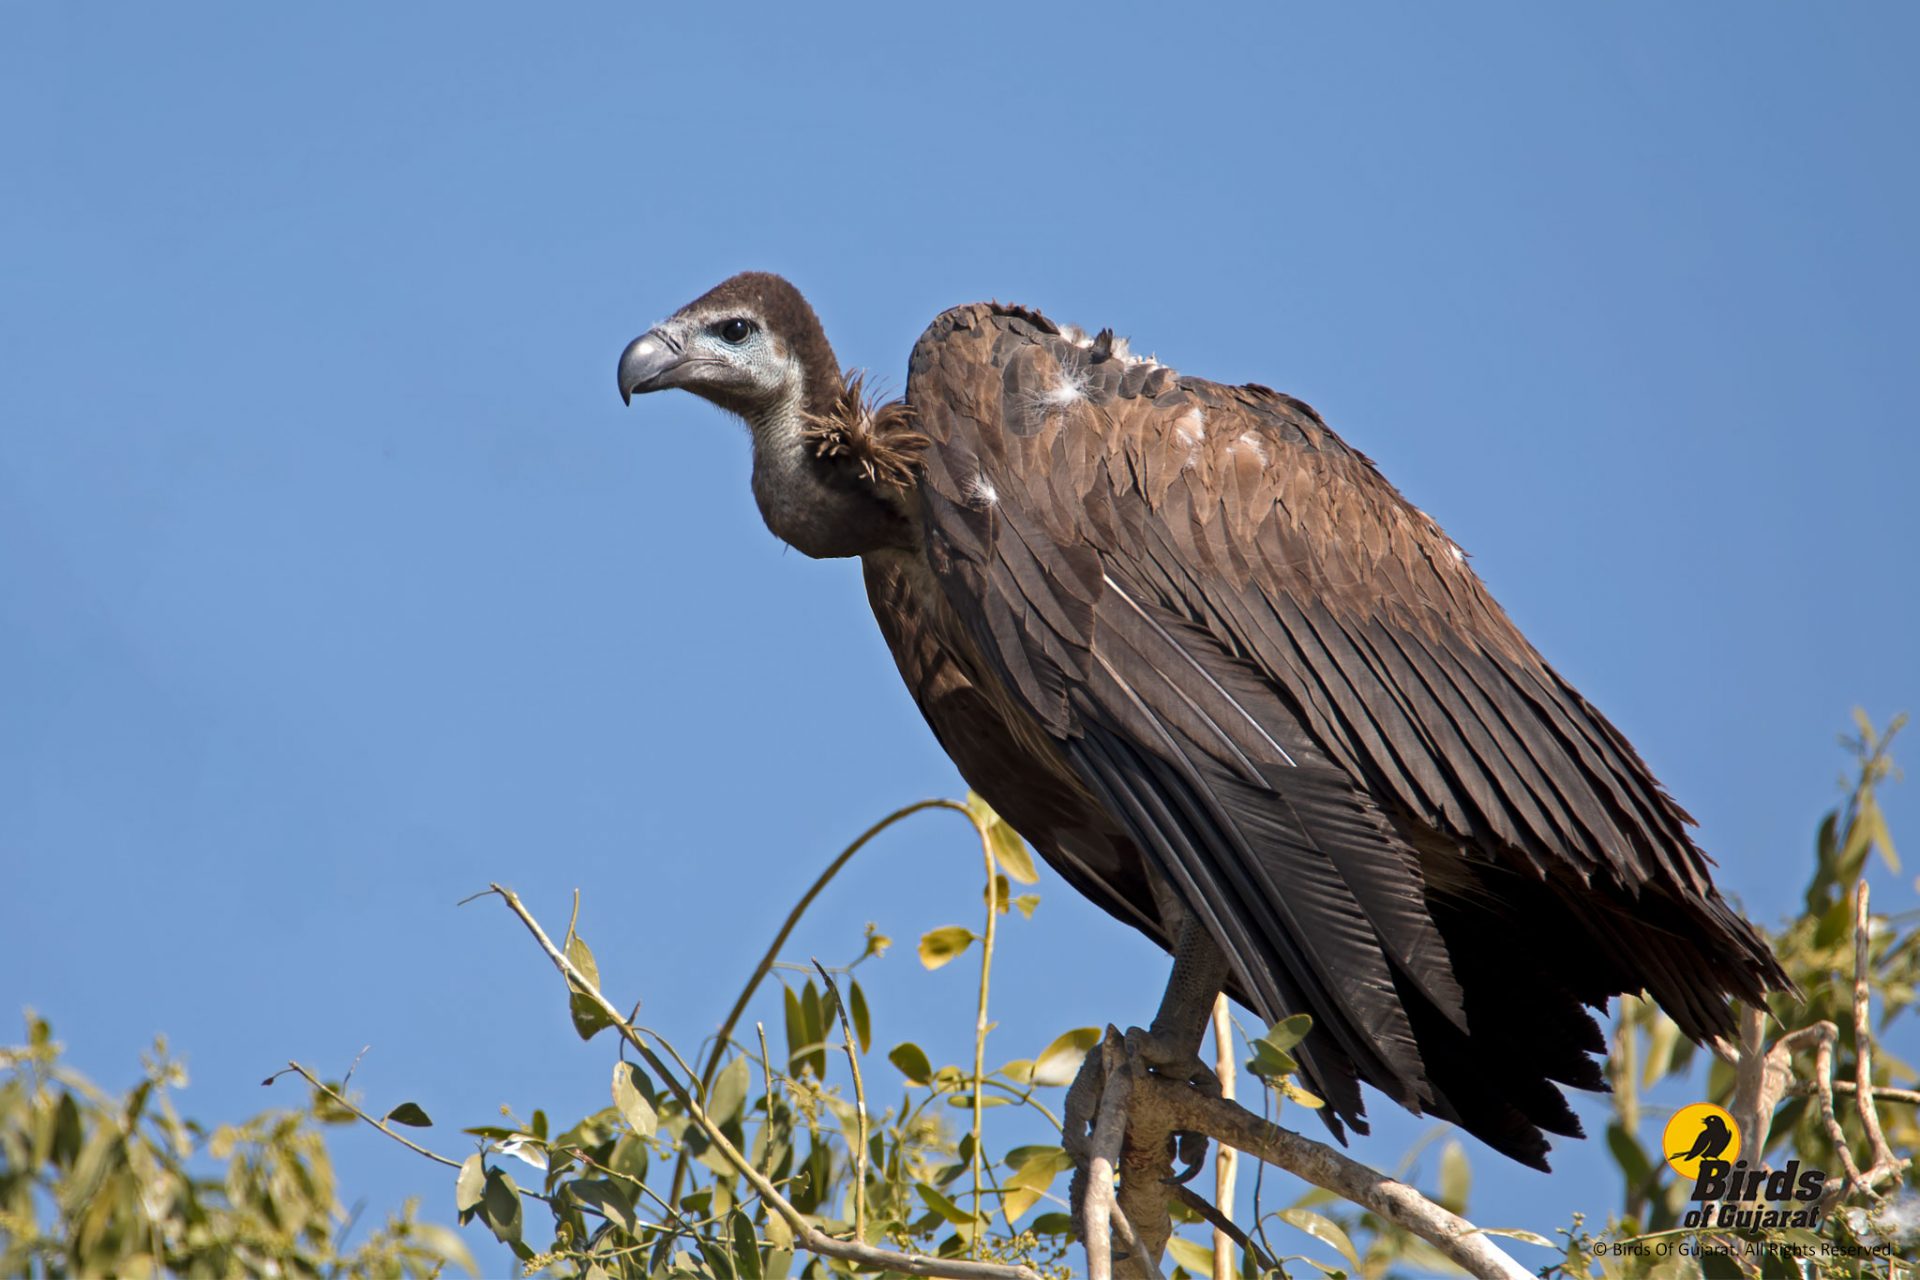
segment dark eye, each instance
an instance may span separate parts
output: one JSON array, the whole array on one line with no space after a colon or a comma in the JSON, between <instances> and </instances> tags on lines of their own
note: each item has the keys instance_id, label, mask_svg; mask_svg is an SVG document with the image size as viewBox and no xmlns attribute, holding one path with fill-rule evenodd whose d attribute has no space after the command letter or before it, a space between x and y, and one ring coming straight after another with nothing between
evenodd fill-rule
<instances>
[{"instance_id":1,"label":"dark eye","mask_svg":"<svg viewBox=\"0 0 1920 1280\"><path fill-rule=\"evenodd\" d=\"M752 322L744 318L736 317L721 322L716 329L718 336L727 343L736 345L745 341L755 328Z\"/></svg>"}]
</instances>

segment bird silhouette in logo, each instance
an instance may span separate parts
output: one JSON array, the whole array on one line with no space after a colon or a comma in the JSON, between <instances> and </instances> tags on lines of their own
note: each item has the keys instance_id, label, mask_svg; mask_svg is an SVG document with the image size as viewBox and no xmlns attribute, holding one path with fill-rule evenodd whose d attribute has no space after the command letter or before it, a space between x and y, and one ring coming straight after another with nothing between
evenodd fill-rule
<instances>
[{"instance_id":1,"label":"bird silhouette in logo","mask_svg":"<svg viewBox=\"0 0 1920 1280\"><path fill-rule=\"evenodd\" d=\"M1709 1114L1705 1118L1700 1132L1686 1151L1673 1153L1669 1159L1680 1161L1717 1158L1726 1150L1734 1135L1726 1121L1717 1115Z\"/></svg>"}]
</instances>

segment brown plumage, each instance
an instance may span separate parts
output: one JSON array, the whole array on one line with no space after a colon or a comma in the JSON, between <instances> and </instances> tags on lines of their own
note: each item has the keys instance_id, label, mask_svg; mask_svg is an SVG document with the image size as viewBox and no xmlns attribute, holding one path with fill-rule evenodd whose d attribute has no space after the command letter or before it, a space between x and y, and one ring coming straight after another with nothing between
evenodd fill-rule
<instances>
[{"instance_id":1,"label":"brown plumage","mask_svg":"<svg viewBox=\"0 0 1920 1280\"><path fill-rule=\"evenodd\" d=\"M903 491L915 483L914 467L929 441L912 428L913 410L902 400L883 401L866 390L864 371L850 371L835 402L827 412L803 411L804 437L820 459L851 459L867 481Z\"/></svg>"},{"instance_id":2,"label":"brown plumage","mask_svg":"<svg viewBox=\"0 0 1920 1280\"><path fill-rule=\"evenodd\" d=\"M1488 594L1458 548L1301 402L1263 387L1217 385L1129 355L1107 330L1090 339L1022 308L980 303L943 313L913 348L904 411L870 405L856 384L801 368L748 421L754 437L756 495L770 472L787 475L788 499L761 502L773 531L816 554L860 554L875 615L922 712L963 775L1076 889L1171 950L1185 928L1223 958L1226 987L1265 1019L1312 1013L1300 1060L1330 1125L1364 1128L1361 1079L1409 1108L1451 1118L1510 1156L1544 1168L1547 1133L1581 1132L1556 1083L1598 1089L1604 1039L1590 1013L1618 993L1647 990L1695 1040L1732 1031L1729 997L1758 1002L1787 981L1762 940L1719 896L1681 811L1618 732L1535 652ZM658 352L739 319L709 295L630 347L620 366L622 393L673 384ZM775 354L827 350L824 337L779 331L770 310L818 330L810 308L758 283ZM1166 1007L1212 998L1180 983Z\"/></svg>"}]
</instances>

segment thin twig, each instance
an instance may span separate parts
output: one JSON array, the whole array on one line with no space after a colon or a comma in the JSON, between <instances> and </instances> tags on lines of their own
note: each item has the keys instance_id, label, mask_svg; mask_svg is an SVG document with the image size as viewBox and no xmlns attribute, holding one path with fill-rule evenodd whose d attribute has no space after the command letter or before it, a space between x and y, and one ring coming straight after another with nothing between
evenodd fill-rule
<instances>
[{"instance_id":1,"label":"thin twig","mask_svg":"<svg viewBox=\"0 0 1920 1280\"><path fill-rule=\"evenodd\" d=\"M765 1123L767 1128L766 1156L769 1162L768 1175L771 1180L772 1159L774 1150L773 1136L775 1094L770 1054L763 1021L756 1021L756 1030L761 1051L767 1115Z\"/></svg>"},{"instance_id":2,"label":"thin twig","mask_svg":"<svg viewBox=\"0 0 1920 1280\"><path fill-rule=\"evenodd\" d=\"M970 811L969 816L980 839L985 867L987 908L982 950L975 1035L972 1087L972 1139L971 1166L973 1189L970 1253L977 1260L981 1249L983 1190L983 1147L984 1071L985 1045L988 1032L988 1008L990 977L996 937L997 917L1000 908L997 865L988 825Z\"/></svg>"},{"instance_id":3,"label":"thin twig","mask_svg":"<svg viewBox=\"0 0 1920 1280\"><path fill-rule=\"evenodd\" d=\"M800 1213L730 1140L695 1097L688 1085L670 1071L647 1040L554 943L515 893L495 883L488 890L500 897L527 929L571 987L587 997L672 1092L694 1124L791 1231L796 1245L816 1254L910 1275L944 1277L950 1280L1041 1280L1037 1273L1027 1267L927 1257L878 1248L861 1241L843 1241L827 1235Z\"/></svg>"},{"instance_id":4,"label":"thin twig","mask_svg":"<svg viewBox=\"0 0 1920 1280\"><path fill-rule=\"evenodd\" d=\"M1887 1144L1873 1098L1870 993L1871 967L1869 953L1869 887L1863 876L1855 890L1853 1012L1855 1031L1855 1093L1856 1109L1867 1135L1871 1161L1870 1178L1881 1170L1904 1167Z\"/></svg>"},{"instance_id":5,"label":"thin twig","mask_svg":"<svg viewBox=\"0 0 1920 1280\"><path fill-rule=\"evenodd\" d=\"M1920 1106L1920 1091L1887 1086L1874 1086L1871 1091L1876 1101L1888 1101ZM1851 1081L1838 1080L1833 1083L1833 1088L1838 1092L1854 1093L1858 1090L1856 1083ZM1810 1088L1803 1091L1811 1092Z\"/></svg>"},{"instance_id":6,"label":"thin twig","mask_svg":"<svg viewBox=\"0 0 1920 1280\"><path fill-rule=\"evenodd\" d=\"M1216 1235L1223 1234L1250 1255L1258 1272L1262 1274L1276 1270L1278 1265L1218 1206L1210 1202L1187 1185L1176 1184L1170 1188L1172 1197L1215 1228ZM1216 1251L1216 1268L1220 1254Z\"/></svg>"},{"instance_id":7,"label":"thin twig","mask_svg":"<svg viewBox=\"0 0 1920 1280\"><path fill-rule=\"evenodd\" d=\"M1233 1280L1235 1272L1233 1250L1235 1244L1251 1249L1244 1234L1235 1235L1231 1221L1237 1169L1237 1151L1229 1145L1218 1144L1215 1161L1215 1197L1221 1207L1221 1221L1215 1221L1213 1271L1213 1280ZM1216 1053L1215 1071L1223 1098L1231 1100L1235 1097L1236 1064L1232 1041L1228 997L1223 993L1216 996L1212 1018L1212 1027Z\"/></svg>"},{"instance_id":8,"label":"thin twig","mask_svg":"<svg viewBox=\"0 0 1920 1280\"><path fill-rule=\"evenodd\" d=\"M832 996L842 1029L856 1096L857 1138L854 1201L855 1240L866 1241L866 1188L869 1158L868 1149L868 1114L857 1046L845 1003L828 971L816 960L812 963Z\"/></svg>"},{"instance_id":9,"label":"thin twig","mask_svg":"<svg viewBox=\"0 0 1920 1280\"><path fill-rule=\"evenodd\" d=\"M752 998L778 958L778 954L810 905L852 858L868 843L892 825L919 812L934 809L950 809L972 820L972 816L961 803L946 799L928 799L906 806L886 816L868 828L834 858L792 908L721 1025L700 1081L702 1091L710 1087L738 1022ZM676 1161L668 1197L677 1202L691 1153L683 1147Z\"/></svg>"},{"instance_id":10,"label":"thin twig","mask_svg":"<svg viewBox=\"0 0 1920 1280\"><path fill-rule=\"evenodd\" d=\"M298 1074L316 1090L373 1127L415 1152L448 1167L458 1170L463 1167L461 1162L433 1152L392 1129L383 1120L374 1118L339 1092L321 1081L299 1062L290 1061L286 1070ZM267 1083L271 1083L275 1077L269 1077Z\"/></svg>"}]
</instances>

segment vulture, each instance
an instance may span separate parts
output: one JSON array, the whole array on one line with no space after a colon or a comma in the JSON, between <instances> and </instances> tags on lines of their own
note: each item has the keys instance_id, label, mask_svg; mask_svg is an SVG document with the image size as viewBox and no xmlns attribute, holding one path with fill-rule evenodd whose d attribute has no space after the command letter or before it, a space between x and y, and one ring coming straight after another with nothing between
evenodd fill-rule
<instances>
[{"instance_id":1,"label":"vulture","mask_svg":"<svg viewBox=\"0 0 1920 1280\"><path fill-rule=\"evenodd\" d=\"M1269 1022L1304 1011L1313 1021L1295 1056L1336 1138L1366 1130L1362 1080L1409 1110L1448 1119L1515 1160L1545 1170L1549 1134L1582 1136L1560 1085L1603 1091L1604 1036L1593 1015L1619 993L1649 993L1695 1042L1735 1032L1730 998L1756 1004L1791 985L1761 936L1717 892L1691 822L1618 730L1539 655L1490 596L1459 547L1302 401L1257 384L1232 386L1182 375L1103 330L1091 335L1021 306L980 302L941 313L913 346L903 399L882 403L841 367L812 307L779 275L736 274L632 341L617 360L621 398L680 387L743 419L752 439L752 491L770 532L810 557L859 557L873 613L912 696L961 775L1076 890L1174 955L1172 979L1140 1050L1156 1071L1194 1064L1214 999L1223 990Z\"/></svg>"}]
</instances>

